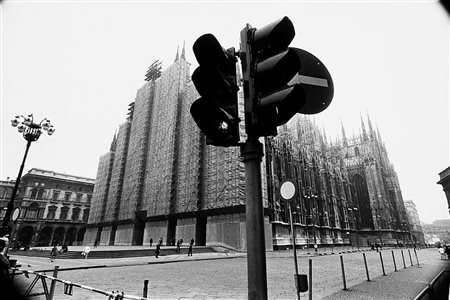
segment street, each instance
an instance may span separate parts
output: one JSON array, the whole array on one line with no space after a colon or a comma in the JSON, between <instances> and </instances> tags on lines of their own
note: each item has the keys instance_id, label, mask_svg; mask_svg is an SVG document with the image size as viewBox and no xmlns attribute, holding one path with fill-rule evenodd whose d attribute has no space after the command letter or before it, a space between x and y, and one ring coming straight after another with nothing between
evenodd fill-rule
<instances>
[{"instance_id":1,"label":"street","mask_svg":"<svg viewBox=\"0 0 450 300\"><path fill-rule=\"evenodd\" d=\"M198 254L191 257L175 255L169 255L159 261L153 257L107 260L110 267L84 269L59 272L58 278L85 285L106 291L123 291L126 295L143 296L144 280L148 280L148 299L247 299L247 263L245 254L237 253L209 258L213 254ZM371 283L375 288L377 281L393 279L396 274L404 281L401 287L395 285L391 292L399 291L405 294L404 298L399 294L395 297L383 299L410 299L416 295L443 269L447 262L440 259L435 248L417 250L420 265L418 268L413 249L403 249L405 264L403 262L400 249L393 250L387 249L382 251L385 272L387 276L382 276L383 273L379 253L375 251L357 252L341 254L344 262L347 286L349 290L346 295L351 295L352 287L362 284L362 290L367 289L367 280L363 257L364 252L366 255ZM306 250L298 251L299 274L308 274L308 260L312 258L313 270L313 299L335 299L332 295L343 289L343 284L340 257L339 253L324 255L307 255ZM294 270L292 250L267 252L268 290L269 299L296 299L295 288L293 278ZM55 299L106 299L106 296L87 290L74 287L73 296L63 295L63 283L56 283ZM45 258L17 257L24 269L34 270L39 261L49 266L49 260ZM63 264L79 265L89 261L90 267L102 264L102 259L94 260L78 260L74 263L69 260L57 260L54 264L64 268ZM394 252L398 272L394 271L392 251ZM42 290L42 286L38 282L32 293ZM30 282L34 276L27 279L21 274L20 279ZM389 293L389 288L385 284L380 288ZM309 293L303 293L302 298L307 299ZM350 298L346 297L337 299L361 299L359 298ZM33 267L27 268L27 262ZM372 291L377 295L380 291ZM53 275L50 271L46 275Z\"/></svg>"}]
</instances>

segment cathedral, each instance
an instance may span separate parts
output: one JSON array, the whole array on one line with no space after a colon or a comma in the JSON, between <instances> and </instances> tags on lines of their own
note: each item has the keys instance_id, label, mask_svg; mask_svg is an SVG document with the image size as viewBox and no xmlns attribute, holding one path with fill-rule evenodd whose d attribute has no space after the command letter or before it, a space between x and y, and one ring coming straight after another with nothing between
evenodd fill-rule
<instances>
[{"instance_id":1,"label":"cathedral","mask_svg":"<svg viewBox=\"0 0 450 300\"><path fill-rule=\"evenodd\" d=\"M181 238L187 240L194 239L196 245L221 245L239 250L246 250L245 195L245 173L239 147L217 147L206 145L205 138L196 125L189 112L190 106L199 96L190 78L190 63L186 61L184 45L180 56L177 51L175 61L165 70L147 74L145 84L137 90L135 101L130 104L127 120L119 126L108 152L100 157L84 244L98 241L100 245L145 245L160 238L168 245ZM311 247L348 245L363 246L378 243L385 245L400 245L410 243L410 229L397 177L379 132L374 130L369 117L365 123L361 117L361 135L348 139L342 125L342 137L334 142L328 141L324 130L320 130L309 117L298 115L287 124L278 128L278 136L264 139L264 156L261 164L266 250L282 249L292 245L288 205L279 196L280 184L287 178L295 183L298 191L292 204L297 245ZM239 102L243 105L243 93L239 91Z\"/></svg>"}]
</instances>

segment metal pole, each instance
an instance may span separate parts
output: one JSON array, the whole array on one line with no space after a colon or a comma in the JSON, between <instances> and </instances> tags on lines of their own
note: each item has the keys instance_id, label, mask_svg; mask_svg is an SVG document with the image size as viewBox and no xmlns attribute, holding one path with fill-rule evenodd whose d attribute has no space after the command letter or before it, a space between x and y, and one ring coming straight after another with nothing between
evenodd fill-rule
<instances>
[{"instance_id":1,"label":"metal pole","mask_svg":"<svg viewBox=\"0 0 450 300\"><path fill-rule=\"evenodd\" d=\"M413 263L410 251L410 249L408 249L409 256L410 260L411 266L413 266Z\"/></svg>"},{"instance_id":2,"label":"metal pole","mask_svg":"<svg viewBox=\"0 0 450 300\"><path fill-rule=\"evenodd\" d=\"M367 263L366 257L364 252L363 254L364 262L366 271L367 279L367 281L370 281L369 273Z\"/></svg>"},{"instance_id":3,"label":"metal pole","mask_svg":"<svg viewBox=\"0 0 450 300\"><path fill-rule=\"evenodd\" d=\"M394 252L392 249L391 253L392 251L392 256L394 265L394 269L396 273L397 271L396 263L395 259Z\"/></svg>"},{"instance_id":4,"label":"metal pole","mask_svg":"<svg viewBox=\"0 0 450 300\"><path fill-rule=\"evenodd\" d=\"M312 273L313 275L312 266L312 259L309 259L309 300L312 300L312 292L313 288L312 283Z\"/></svg>"},{"instance_id":5,"label":"metal pole","mask_svg":"<svg viewBox=\"0 0 450 300\"><path fill-rule=\"evenodd\" d=\"M52 300L54 295L55 286L56 282L57 281L53 280L52 279L50 287L48 300ZM55 266L53 274L53 277L56 278L58 274L58 272L59 266Z\"/></svg>"},{"instance_id":6,"label":"metal pole","mask_svg":"<svg viewBox=\"0 0 450 300\"><path fill-rule=\"evenodd\" d=\"M343 258L343 257L344 256L340 255L341 266L342 272L343 281L344 289L342 290L347 290L346 282L345 273Z\"/></svg>"},{"instance_id":7,"label":"metal pole","mask_svg":"<svg viewBox=\"0 0 450 300\"><path fill-rule=\"evenodd\" d=\"M354 221L355 231L356 243L357 249L359 249L358 234L357 230L357 226L355 214L355 212L353 209L353 215Z\"/></svg>"},{"instance_id":8,"label":"metal pole","mask_svg":"<svg viewBox=\"0 0 450 300\"><path fill-rule=\"evenodd\" d=\"M149 280L144 280L143 296L145 298L147 298L148 292L148 286Z\"/></svg>"},{"instance_id":9,"label":"metal pole","mask_svg":"<svg viewBox=\"0 0 450 300\"><path fill-rule=\"evenodd\" d=\"M414 247L414 251L416 258L417 264L419 267L419 262L416 250Z\"/></svg>"},{"instance_id":10,"label":"metal pole","mask_svg":"<svg viewBox=\"0 0 450 300\"><path fill-rule=\"evenodd\" d=\"M261 170L260 166L263 155L263 147L257 138L248 137L246 143L241 146L241 155L243 159L245 167L245 175L246 221L247 245L248 292L248 299L263 300L267 299L267 285L266 262L265 243L264 222L261 181Z\"/></svg>"},{"instance_id":11,"label":"metal pole","mask_svg":"<svg viewBox=\"0 0 450 300\"><path fill-rule=\"evenodd\" d=\"M386 276L384 266L382 255L382 252L381 251L379 252L381 264L382 268L383 276Z\"/></svg>"},{"instance_id":12,"label":"metal pole","mask_svg":"<svg viewBox=\"0 0 450 300\"><path fill-rule=\"evenodd\" d=\"M292 204L292 202L289 202L289 207L290 221L292 237L293 249L294 259L295 271L295 275L294 277L296 281L295 283L297 291L297 296L298 300L300 300L300 296L298 280L298 267L296 250L295 237L294 227L293 223Z\"/></svg>"},{"instance_id":13,"label":"metal pole","mask_svg":"<svg viewBox=\"0 0 450 300\"><path fill-rule=\"evenodd\" d=\"M401 250L402 258L404 266L405 269L406 267L405 260L403 250Z\"/></svg>"},{"instance_id":14,"label":"metal pole","mask_svg":"<svg viewBox=\"0 0 450 300\"><path fill-rule=\"evenodd\" d=\"M31 140L27 140L26 148L22 163L19 170L18 176L15 183L9 203L8 203L6 212L2 222L2 226L3 228L7 228L9 234L8 222L9 223L14 206L14 202L19 186L22 174L27 156L31 144Z\"/></svg>"}]
</instances>

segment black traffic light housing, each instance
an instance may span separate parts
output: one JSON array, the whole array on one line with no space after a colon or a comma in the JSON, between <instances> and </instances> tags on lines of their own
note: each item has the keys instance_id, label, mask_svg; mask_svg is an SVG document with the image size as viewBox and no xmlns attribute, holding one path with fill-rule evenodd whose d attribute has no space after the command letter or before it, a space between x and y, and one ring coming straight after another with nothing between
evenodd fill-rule
<instances>
[{"instance_id":1,"label":"black traffic light housing","mask_svg":"<svg viewBox=\"0 0 450 300\"><path fill-rule=\"evenodd\" d=\"M322 99L317 99L317 91L304 85L305 80L320 80L320 78L305 76L300 76L300 71L311 69L313 74L322 73L328 79L321 79L327 82L332 80L324 66L317 71L317 64L321 62L311 54L303 50L288 47L295 35L295 30L289 18L285 17L259 29L253 28L248 24L241 32L241 45L240 56L242 64L244 84L246 128L247 133L254 136L277 136L277 127L286 123L297 113L314 114L324 110L331 103L333 86L331 81L331 95L329 88ZM310 60L311 56L316 60Z\"/></svg>"},{"instance_id":2,"label":"black traffic light housing","mask_svg":"<svg viewBox=\"0 0 450 300\"><path fill-rule=\"evenodd\" d=\"M236 65L237 61L233 48L225 50L212 34L205 34L198 38L193 46L193 50L199 65L192 75L192 79L197 90L201 97L191 105L190 112L194 120L200 129L206 136L206 143L211 145L228 147L229 146L237 146L239 141L239 124L240 120L238 116L238 98L237 93L239 89L236 83Z\"/></svg>"}]
</instances>

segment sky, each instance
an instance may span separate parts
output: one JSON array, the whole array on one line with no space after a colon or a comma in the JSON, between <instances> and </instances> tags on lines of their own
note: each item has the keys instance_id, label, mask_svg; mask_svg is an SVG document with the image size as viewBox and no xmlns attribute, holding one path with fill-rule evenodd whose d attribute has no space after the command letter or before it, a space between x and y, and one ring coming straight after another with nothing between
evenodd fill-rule
<instances>
[{"instance_id":1,"label":"sky","mask_svg":"<svg viewBox=\"0 0 450 300\"><path fill-rule=\"evenodd\" d=\"M404 200L413 200L417 207L420 219L427 223L450 217L438 173L449 167L449 16L438 2L430 1L170 1L5 1L0 2L1 23L0 138L0 179L16 179L24 154L26 142L10 123L14 116L33 114L35 123L45 118L50 119L56 130L52 136L42 135L38 141L32 143L23 172L37 168L95 179L99 157L108 151L115 131L126 118L128 104L134 101L137 90L145 83L144 76L152 61L161 60L165 69L174 61L178 46L180 51L185 42L187 61L192 62L191 73L197 65L191 46L198 37L206 33L213 33L224 48L239 48L240 32L247 24L259 28L285 16L293 22L296 34L291 46L307 50L321 60L331 74L334 85L334 98L328 109L314 116L316 124L325 128L328 137L334 139L340 134L342 122L348 137L359 134L362 116L367 126L367 115L378 129L387 148L389 157L397 172Z\"/></svg>"}]
</instances>

